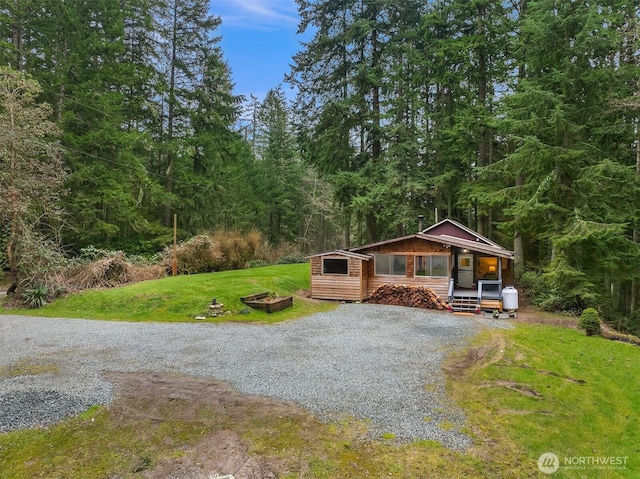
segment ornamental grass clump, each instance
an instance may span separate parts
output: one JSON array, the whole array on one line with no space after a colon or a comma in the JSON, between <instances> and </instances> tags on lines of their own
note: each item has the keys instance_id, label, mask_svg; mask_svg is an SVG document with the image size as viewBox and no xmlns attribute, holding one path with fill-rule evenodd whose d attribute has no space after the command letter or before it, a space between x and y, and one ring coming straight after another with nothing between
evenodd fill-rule
<instances>
[{"instance_id":1,"label":"ornamental grass clump","mask_svg":"<svg viewBox=\"0 0 640 479\"><path fill-rule=\"evenodd\" d=\"M601 335L600 319L599 314L594 308L586 308L582 313L579 320L578 327L585 330L587 336Z\"/></svg>"}]
</instances>

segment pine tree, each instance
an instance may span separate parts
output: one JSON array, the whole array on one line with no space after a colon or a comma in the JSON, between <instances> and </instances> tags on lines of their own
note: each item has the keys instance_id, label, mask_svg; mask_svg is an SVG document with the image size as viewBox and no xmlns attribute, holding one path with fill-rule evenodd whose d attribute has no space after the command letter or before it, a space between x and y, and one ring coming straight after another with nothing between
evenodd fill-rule
<instances>
[{"instance_id":1,"label":"pine tree","mask_svg":"<svg viewBox=\"0 0 640 479\"><path fill-rule=\"evenodd\" d=\"M268 240L274 244L286 241L295 241L298 237L300 230L302 195L301 185L303 174L302 166L295 151L296 147L291 129L289 108L282 87L268 91L257 112L258 126L257 141L257 165L262 177L260 195L264 204L263 217L263 228L267 233Z\"/></svg>"},{"instance_id":2,"label":"pine tree","mask_svg":"<svg viewBox=\"0 0 640 479\"><path fill-rule=\"evenodd\" d=\"M158 127L158 139L163 147L158 153L158 173L165 177L166 196L163 215L165 226L171 226L173 219L172 214L175 206L179 206L180 198L174 194L175 179L189 164L187 141L191 134L189 118L192 110L191 97L202 81L206 64L203 60L203 55L210 53L217 39L212 34L220 23L220 19L209 13L209 2L205 0L165 0L155 14L159 38L158 69L164 75L163 84L157 92L161 102L161 115Z\"/></svg>"},{"instance_id":3,"label":"pine tree","mask_svg":"<svg viewBox=\"0 0 640 479\"><path fill-rule=\"evenodd\" d=\"M547 277L563 290L567 301L580 306L597 299L603 292L602 283L609 283L612 275L624 278L630 274L627 261L638 253L625 236L625 225L633 215L631 205L635 204L632 172L618 156L620 143L611 139L628 137L613 118L607 98L619 83L616 60L610 54L615 48L617 33L613 27L618 21L618 11L605 2L583 3L542 2L528 3L526 16L521 20L520 47L526 50L525 65L526 75L518 81L515 92L505 99L503 130L513 146L510 154L487 171L499 172L511 187L500 190L495 196L504 198L509 214L520 223L514 228L529 237L529 248L538 250L538 261L547 267Z\"/></svg>"}]
</instances>

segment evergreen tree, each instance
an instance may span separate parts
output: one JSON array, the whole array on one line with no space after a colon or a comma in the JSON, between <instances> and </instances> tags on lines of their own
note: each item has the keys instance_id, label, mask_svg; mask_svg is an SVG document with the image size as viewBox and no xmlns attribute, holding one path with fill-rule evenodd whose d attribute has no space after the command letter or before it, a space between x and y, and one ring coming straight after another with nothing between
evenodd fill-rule
<instances>
[{"instance_id":1,"label":"evergreen tree","mask_svg":"<svg viewBox=\"0 0 640 479\"><path fill-rule=\"evenodd\" d=\"M607 98L619 83L616 61L611 56L617 41L616 25L619 11L606 2L584 2L562 3L541 1L529 3L526 16L521 20L520 48L526 48L526 75L518 81L515 92L505 99L503 130L512 143L512 150L503 160L487 168L491 172L499 172L508 183L508 189L501 188L495 197L505 199L506 211L520 223L513 226L529 238L530 258L548 266L546 276L564 291L566 301L581 305L598 299L598 295L612 289L602 287L613 273L622 279L633 274L628 266L629 258L637 256L637 250L625 235L626 225L632 216L637 196L633 183L633 170L627 167L614 138L630 138L630 130L625 134L612 116ZM537 250L537 258L530 253Z\"/></svg>"},{"instance_id":2,"label":"evergreen tree","mask_svg":"<svg viewBox=\"0 0 640 479\"><path fill-rule=\"evenodd\" d=\"M166 196L163 215L165 226L170 226L173 221L172 214L175 206L179 207L180 198L174 194L175 178L189 169L190 158L188 144L192 132L189 119L193 108L191 102L193 94L202 82L207 64L203 56L209 54L218 40L213 33L220 23L220 19L209 14L209 2L205 0L163 0L155 15L159 37L158 60L158 70L163 74L163 83L157 91L161 107L161 115L157 132L161 147L158 153L157 172L165 177Z\"/></svg>"},{"instance_id":3,"label":"evergreen tree","mask_svg":"<svg viewBox=\"0 0 640 479\"><path fill-rule=\"evenodd\" d=\"M303 169L295 150L296 147L291 129L289 109L282 88L269 90L258 110L257 156L258 170L261 175L260 196L264 204L263 217L263 228L267 233L268 240L274 244L286 241L295 241L298 237L300 230L302 196L301 183L303 176Z\"/></svg>"},{"instance_id":4,"label":"evergreen tree","mask_svg":"<svg viewBox=\"0 0 640 479\"><path fill-rule=\"evenodd\" d=\"M190 167L183 170L176 191L182 200L179 215L181 226L192 234L213 228L228 228L249 229L253 220L252 211L257 208L253 185L256 181L253 165L253 157L234 128L239 116L242 97L234 95L230 69L223 59L219 47L203 52L202 83L196 87L191 97L192 109L189 121L192 129L192 135L186 142L191 163Z\"/></svg>"}]
</instances>

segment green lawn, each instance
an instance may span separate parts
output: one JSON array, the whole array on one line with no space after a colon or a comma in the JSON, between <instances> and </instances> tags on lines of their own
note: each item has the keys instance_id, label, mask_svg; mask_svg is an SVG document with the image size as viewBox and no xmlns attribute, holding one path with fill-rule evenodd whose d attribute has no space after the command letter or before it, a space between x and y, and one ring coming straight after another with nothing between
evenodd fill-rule
<instances>
[{"instance_id":1,"label":"green lawn","mask_svg":"<svg viewBox=\"0 0 640 479\"><path fill-rule=\"evenodd\" d=\"M280 464L286 478L374 477L503 478L547 477L558 478L640 478L640 447L637 440L640 429L640 347L586 335L570 327L518 323L512 330L485 330L467 348L452 355L446 364L447 388L454 402L466 412L466 430L476 445L466 452L450 451L431 441L397 444L392 437L367 438L366 424L349 419L328 425L306 417L253 415L254 408L241 419L218 417L227 413L219 408L198 410L202 422L182 422L171 415L177 406L173 400L163 421L154 420L154 402L142 405L141 418L128 418L110 408L99 408L50 428L0 434L0 478L31 477L37 471L46 471L47 477L86 477L88 470L100 470L103 477L138 477L134 471L143 458L152 467L167 458L191 454L189 448L222 428L237 433L248 446L250 455ZM186 321L206 307L213 296L236 311L243 307L238 297L265 290L287 295L309 287L309 265L285 265L248 270L171 278L103 291L90 291L61 300L44 309L26 311L38 315L133 320ZM260 312L230 317L235 320L279 321L334 307L330 303L309 302L296 298L292 309L270 315ZM5 375L56 374L55 365L44 364L41 358L29 358L0 372ZM561 463L558 471L550 476L540 473L537 460L544 453L554 453ZM138 411L138 406L124 405L124 410Z\"/></svg>"},{"instance_id":2,"label":"green lawn","mask_svg":"<svg viewBox=\"0 0 640 479\"><path fill-rule=\"evenodd\" d=\"M640 358L640 348L585 335L578 331L555 326L518 324L514 330L485 332L475 339L469 349L450 357L448 389L454 400L466 411L468 432L476 444L466 452L450 451L431 441L402 444L384 435L377 440L366 437L366 424L349 419L325 425L307 415L245 406L234 399L228 407L197 408L197 420L180 420L183 409L193 415L192 404L165 398L128 404L124 397L109 408L99 407L53 427L0 434L0 478L45 477L137 477L139 468L152 469L170 458L182 458L186 463L197 460L198 446L221 430L233 431L247 444L250 456L278 465L283 478L385 477L446 478L630 478L640 477L640 451L636 435L640 429L640 382L636 379ZM538 458L547 451L557 455L561 464L556 474L546 475L538 470ZM608 460L625 463L620 466L589 466L589 462ZM27 364L24 374L38 374Z\"/></svg>"},{"instance_id":3,"label":"green lawn","mask_svg":"<svg viewBox=\"0 0 640 479\"><path fill-rule=\"evenodd\" d=\"M475 340L476 351L491 349L480 362L469 368L459 377L454 376L448 383L453 396L468 413L470 425L480 441L488 441L492 446L495 460L523 472L537 469L537 459L546 452L554 453L560 460L560 469L549 478L605 478L640 477L640 448L637 441L640 428L640 381L637 376L640 365L640 347L596 337L586 337L583 332L561 327L538 324L518 324L515 330L505 332L487 331ZM466 356L458 353L452 364Z\"/></svg>"},{"instance_id":4,"label":"green lawn","mask_svg":"<svg viewBox=\"0 0 640 479\"><path fill-rule=\"evenodd\" d=\"M263 291L270 291L282 296L295 295L301 290L308 290L310 286L310 264L292 264L195 275L184 275L139 283L111 289L89 290L60 299L43 308L19 310L3 310L3 314L22 314L36 316L78 318L109 320L175 322L196 321L193 317L207 310L212 298L225 305L224 309L234 313L224 318L212 318L205 321L214 322L226 320L258 322L274 322L301 317L315 312L331 310L335 307L334 303L309 301L295 296L293 308L270 314L252 309L250 314L238 314L245 307L238 298Z\"/></svg>"}]
</instances>

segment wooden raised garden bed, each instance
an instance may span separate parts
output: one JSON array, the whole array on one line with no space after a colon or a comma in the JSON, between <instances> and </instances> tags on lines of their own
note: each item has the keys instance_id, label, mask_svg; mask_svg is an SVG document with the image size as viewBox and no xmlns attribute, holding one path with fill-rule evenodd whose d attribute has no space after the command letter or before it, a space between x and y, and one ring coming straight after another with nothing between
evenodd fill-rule
<instances>
[{"instance_id":1,"label":"wooden raised garden bed","mask_svg":"<svg viewBox=\"0 0 640 479\"><path fill-rule=\"evenodd\" d=\"M239 298L241 302L252 308L265 311L270 314L274 312L283 310L293 305L293 297L291 296L284 297L280 296L274 296L267 292L263 292Z\"/></svg>"}]
</instances>

